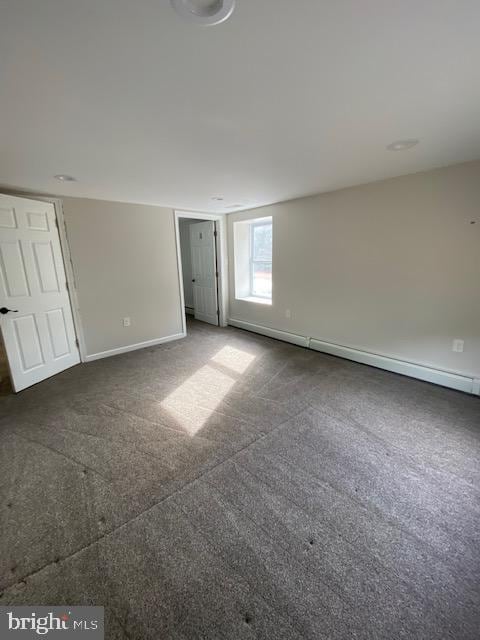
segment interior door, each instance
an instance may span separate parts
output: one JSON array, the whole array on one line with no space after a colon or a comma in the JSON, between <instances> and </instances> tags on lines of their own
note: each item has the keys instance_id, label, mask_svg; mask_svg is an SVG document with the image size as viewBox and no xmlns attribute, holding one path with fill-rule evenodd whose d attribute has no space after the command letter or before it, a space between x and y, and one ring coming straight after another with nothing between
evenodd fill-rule
<instances>
[{"instance_id":1,"label":"interior door","mask_svg":"<svg viewBox=\"0 0 480 640\"><path fill-rule=\"evenodd\" d=\"M9 362L12 384L15 391L19 391L80 362L57 226L54 205L50 203L15 197L0 194L0 326Z\"/></svg>"},{"instance_id":2,"label":"interior door","mask_svg":"<svg viewBox=\"0 0 480 640\"><path fill-rule=\"evenodd\" d=\"M217 273L216 259L215 224L213 220L190 225L190 237L192 268L193 297L194 301L194 315L196 319L218 325L219 321L218 312Z\"/></svg>"}]
</instances>

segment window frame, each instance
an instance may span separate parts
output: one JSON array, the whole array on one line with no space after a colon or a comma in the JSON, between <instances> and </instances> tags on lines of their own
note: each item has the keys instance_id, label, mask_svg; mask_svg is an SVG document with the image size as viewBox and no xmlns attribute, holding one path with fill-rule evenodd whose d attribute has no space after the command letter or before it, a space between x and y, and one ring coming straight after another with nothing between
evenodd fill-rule
<instances>
[{"instance_id":1,"label":"window frame","mask_svg":"<svg viewBox=\"0 0 480 640\"><path fill-rule=\"evenodd\" d=\"M273 265L273 255L270 261L259 259L254 258L254 235L256 227L269 226L272 228L272 237L273 235L273 219L265 220L260 219L260 220L249 223L249 292L251 298L257 298L272 301L273 295L273 273L272 269ZM256 264L261 264L270 265L270 269L272 276L272 291L270 295L263 295L258 293L254 293L254 269ZM272 238L272 249L273 247L273 236Z\"/></svg>"}]
</instances>

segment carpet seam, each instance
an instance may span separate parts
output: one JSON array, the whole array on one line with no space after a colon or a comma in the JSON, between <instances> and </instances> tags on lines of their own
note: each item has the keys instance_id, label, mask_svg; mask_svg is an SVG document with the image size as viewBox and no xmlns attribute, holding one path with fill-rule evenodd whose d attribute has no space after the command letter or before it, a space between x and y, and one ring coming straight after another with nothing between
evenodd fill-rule
<instances>
[{"instance_id":1,"label":"carpet seam","mask_svg":"<svg viewBox=\"0 0 480 640\"><path fill-rule=\"evenodd\" d=\"M352 496L333 484L311 472L312 477L316 479L318 482L326 484L334 490L347 497L362 507L376 514L379 518L393 527L405 535L411 536L419 545L424 547L430 551L432 555L433 555L445 563L445 557L443 556L426 542L420 538L414 533L408 529L405 529L397 520L393 520L379 509L373 505L366 506ZM275 454L282 458L283 461L290 465L292 463L281 453L278 452ZM443 531L448 535L449 539L452 535L447 531Z\"/></svg>"},{"instance_id":2,"label":"carpet seam","mask_svg":"<svg viewBox=\"0 0 480 640\"><path fill-rule=\"evenodd\" d=\"M74 458L69 456L63 452L43 443L30 438L21 433L14 431L15 436L19 437L24 440L32 444L35 444L48 450L60 456L83 469L87 469L99 477L105 482L111 485L113 481L100 473L95 469L79 461Z\"/></svg>"},{"instance_id":3,"label":"carpet seam","mask_svg":"<svg viewBox=\"0 0 480 640\"><path fill-rule=\"evenodd\" d=\"M57 562L53 561L47 563L41 567L25 575L21 579L5 588L4 592L13 589L29 578L40 573L52 565L68 560L98 543L105 538L109 537L115 533L167 501L182 491L193 485L200 480L206 475L214 471L222 465L230 461L235 457L257 442L263 439L281 427L287 422L301 413L300 412L294 416L290 416L284 421L267 433L263 433L262 435L248 443L230 456L224 460L207 469L196 477L178 489L177 489L146 509L118 526L86 544L65 557L60 558ZM62 456L68 458L59 452L52 450ZM72 459L77 465L77 462Z\"/></svg>"},{"instance_id":4,"label":"carpet seam","mask_svg":"<svg viewBox=\"0 0 480 640\"><path fill-rule=\"evenodd\" d=\"M391 449L404 459L409 461L410 466L420 467L419 463L415 461L415 458L396 445L391 443L379 436L363 425L349 414L347 414L339 410L340 417L323 409L321 409L313 405L309 404L310 408L316 412L338 421L345 419L365 434L374 438L383 446ZM439 466L429 461L428 464L432 469L439 472L451 474L455 478L478 494L480 491L476 486L468 481L456 472L450 471L447 472Z\"/></svg>"}]
</instances>

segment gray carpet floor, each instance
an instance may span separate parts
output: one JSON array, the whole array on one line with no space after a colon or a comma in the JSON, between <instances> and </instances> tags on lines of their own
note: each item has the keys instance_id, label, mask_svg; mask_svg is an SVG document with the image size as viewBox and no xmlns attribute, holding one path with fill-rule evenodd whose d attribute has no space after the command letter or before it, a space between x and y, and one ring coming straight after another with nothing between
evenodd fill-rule
<instances>
[{"instance_id":1,"label":"gray carpet floor","mask_svg":"<svg viewBox=\"0 0 480 640\"><path fill-rule=\"evenodd\" d=\"M187 339L78 366L17 395L0 398L0 507L1 511L0 604L88 604L105 605L108 639L359 639L479 639L480 633L480 399L231 328L218 329L192 321Z\"/></svg>"}]
</instances>

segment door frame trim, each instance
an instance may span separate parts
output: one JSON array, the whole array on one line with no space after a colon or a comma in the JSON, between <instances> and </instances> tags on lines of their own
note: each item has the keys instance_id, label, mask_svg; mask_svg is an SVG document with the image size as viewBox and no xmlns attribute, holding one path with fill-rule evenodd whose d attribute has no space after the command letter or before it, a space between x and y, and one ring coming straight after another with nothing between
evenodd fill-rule
<instances>
[{"instance_id":1,"label":"door frame trim","mask_svg":"<svg viewBox=\"0 0 480 640\"><path fill-rule=\"evenodd\" d=\"M38 195L34 193L13 191L8 189L1 189L0 193L26 199L41 201L50 203L54 205L55 214L58 225L58 230L63 262L64 266L73 321L79 352L81 362L87 362L87 354L86 345L81 318L77 293L75 276L63 210L63 202L61 198L52 196Z\"/></svg>"},{"instance_id":2,"label":"door frame trim","mask_svg":"<svg viewBox=\"0 0 480 640\"><path fill-rule=\"evenodd\" d=\"M174 219L178 277L179 281L182 329L186 335L186 317L181 254L179 223L180 218L185 218L203 220L211 220L216 222L217 235L216 240L218 279L218 293L219 327L226 327L228 324L228 266L226 222L226 214L215 214L185 211L183 210L174 210Z\"/></svg>"}]
</instances>

